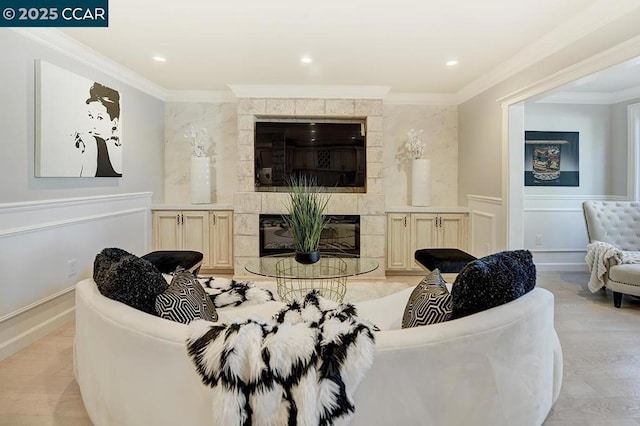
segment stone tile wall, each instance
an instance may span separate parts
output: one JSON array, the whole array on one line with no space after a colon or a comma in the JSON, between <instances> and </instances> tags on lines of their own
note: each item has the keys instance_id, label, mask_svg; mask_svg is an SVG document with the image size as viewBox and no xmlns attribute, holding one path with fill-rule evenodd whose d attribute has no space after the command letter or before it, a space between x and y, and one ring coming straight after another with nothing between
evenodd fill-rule
<instances>
[{"instance_id":1,"label":"stone tile wall","mask_svg":"<svg viewBox=\"0 0 640 426\"><path fill-rule=\"evenodd\" d=\"M423 130L421 138L425 145L423 158L431 159L431 206L458 206L458 107L442 105L384 105L384 138L383 157L384 189L387 207L402 206L411 204L410 161L401 158L402 149L407 138L407 133L410 129Z\"/></svg>"},{"instance_id":2,"label":"stone tile wall","mask_svg":"<svg viewBox=\"0 0 640 426\"><path fill-rule=\"evenodd\" d=\"M189 141L185 139L184 134L191 125L198 129L207 129L209 136L204 150L211 156L212 190L211 199L213 203L230 204L236 191L236 183L234 178L237 173L236 168L237 151L236 132L239 125L236 115L237 111L236 102L211 103L168 102L165 107L165 140L164 151L165 163L164 202L168 204L190 204L190 168L191 146Z\"/></svg>"},{"instance_id":3,"label":"stone tile wall","mask_svg":"<svg viewBox=\"0 0 640 426\"><path fill-rule=\"evenodd\" d=\"M250 259L258 257L259 244L258 225L259 214L277 214L286 213L285 204L288 195L284 193L255 192L255 179L253 141L256 116L327 118L366 118L367 164L367 192L363 194L333 193L327 208L327 214L361 214L361 256L373 258L379 262L380 268L370 275L377 277L385 276L385 247L386 243L385 228L385 202L383 178L383 100L308 99L252 98L242 98L238 100L237 118L237 191L234 196L234 236L235 270L236 275L247 275L243 267Z\"/></svg>"},{"instance_id":4,"label":"stone tile wall","mask_svg":"<svg viewBox=\"0 0 640 426\"><path fill-rule=\"evenodd\" d=\"M183 134L189 125L206 128L211 136L207 149L212 157L212 203L235 204L236 274L245 275L244 264L248 258L258 255L258 217L260 213L281 213L286 195L281 193L255 193L253 146L255 116L367 118L367 152L368 170L366 194L333 193L328 208L331 214L361 214L363 255L376 257L381 253L379 274L383 273L386 222L384 214L385 208L410 204L409 167L399 156L409 128L424 129L423 140L426 146L424 157L432 160L432 206L457 206L457 177L458 173L457 126L458 112L456 106L431 105L383 105L382 100L336 99L256 99L240 98L237 102L207 103L172 102L166 104L165 137L165 186L164 203L189 205L189 168L190 146Z\"/></svg>"}]
</instances>

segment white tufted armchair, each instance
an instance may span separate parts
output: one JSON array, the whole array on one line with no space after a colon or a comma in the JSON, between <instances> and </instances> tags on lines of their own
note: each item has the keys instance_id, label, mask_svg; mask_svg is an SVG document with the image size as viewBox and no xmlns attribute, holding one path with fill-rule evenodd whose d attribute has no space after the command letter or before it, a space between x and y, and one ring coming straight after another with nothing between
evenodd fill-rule
<instances>
[{"instance_id":1,"label":"white tufted armchair","mask_svg":"<svg viewBox=\"0 0 640 426\"><path fill-rule=\"evenodd\" d=\"M583 208L589 242L600 241L610 244L623 251L640 251L640 202L588 201L584 201ZM640 296L640 264L619 264L613 257L609 262L605 276L605 287L613 291L614 299L614 305L617 309L621 306L622 294Z\"/></svg>"}]
</instances>

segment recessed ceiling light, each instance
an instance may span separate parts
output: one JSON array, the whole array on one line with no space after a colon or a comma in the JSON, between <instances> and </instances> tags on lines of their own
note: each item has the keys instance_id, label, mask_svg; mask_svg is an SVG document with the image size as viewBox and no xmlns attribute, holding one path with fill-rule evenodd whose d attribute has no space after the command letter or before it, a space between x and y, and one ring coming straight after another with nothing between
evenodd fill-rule
<instances>
[{"instance_id":1,"label":"recessed ceiling light","mask_svg":"<svg viewBox=\"0 0 640 426\"><path fill-rule=\"evenodd\" d=\"M154 56L153 59L158 62L166 62L166 58L161 56Z\"/></svg>"},{"instance_id":2,"label":"recessed ceiling light","mask_svg":"<svg viewBox=\"0 0 640 426\"><path fill-rule=\"evenodd\" d=\"M459 64L458 60L449 60L445 63L446 65L447 66L454 66Z\"/></svg>"},{"instance_id":3,"label":"recessed ceiling light","mask_svg":"<svg viewBox=\"0 0 640 426\"><path fill-rule=\"evenodd\" d=\"M312 58L308 56L304 56L301 58L301 62L305 64L308 64L312 62Z\"/></svg>"}]
</instances>

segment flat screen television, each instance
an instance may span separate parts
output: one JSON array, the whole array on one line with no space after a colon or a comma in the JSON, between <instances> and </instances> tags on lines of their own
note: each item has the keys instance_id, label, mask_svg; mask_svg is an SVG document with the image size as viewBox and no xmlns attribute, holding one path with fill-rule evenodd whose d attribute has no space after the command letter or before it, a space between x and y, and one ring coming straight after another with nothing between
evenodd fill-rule
<instances>
[{"instance_id":1,"label":"flat screen television","mask_svg":"<svg viewBox=\"0 0 640 426\"><path fill-rule=\"evenodd\" d=\"M256 191L287 191L289 176L305 176L316 179L318 185L323 186L329 191L340 192L365 192L366 172L366 137L365 120L293 119L258 119L255 125L255 157Z\"/></svg>"}]
</instances>

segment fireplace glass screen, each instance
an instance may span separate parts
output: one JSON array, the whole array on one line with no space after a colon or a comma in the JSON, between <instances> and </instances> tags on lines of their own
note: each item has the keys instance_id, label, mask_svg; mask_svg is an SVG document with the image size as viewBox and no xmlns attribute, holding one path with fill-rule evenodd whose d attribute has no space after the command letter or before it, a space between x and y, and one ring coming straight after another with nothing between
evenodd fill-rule
<instances>
[{"instance_id":1,"label":"fireplace glass screen","mask_svg":"<svg viewBox=\"0 0 640 426\"><path fill-rule=\"evenodd\" d=\"M329 223L322 233L320 244L320 251L325 252L342 253L359 256L360 252L360 215L327 215L329 219ZM282 216L283 215L260 215L259 219L260 223L260 256L294 252L295 250L293 239Z\"/></svg>"}]
</instances>

